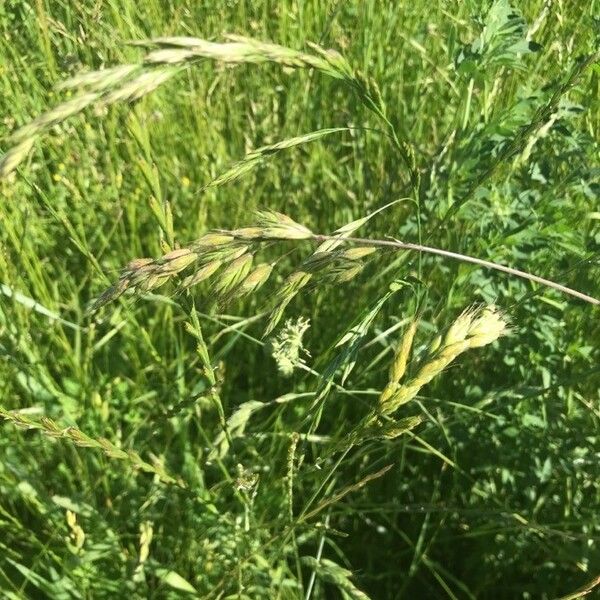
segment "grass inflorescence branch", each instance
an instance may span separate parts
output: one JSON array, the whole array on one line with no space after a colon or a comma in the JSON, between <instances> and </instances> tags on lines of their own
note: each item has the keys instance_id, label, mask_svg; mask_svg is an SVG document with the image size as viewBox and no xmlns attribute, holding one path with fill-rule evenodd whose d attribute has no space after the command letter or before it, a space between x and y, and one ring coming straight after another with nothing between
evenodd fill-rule
<instances>
[{"instance_id":1,"label":"grass inflorescence branch","mask_svg":"<svg viewBox=\"0 0 600 600\"><path fill-rule=\"evenodd\" d=\"M163 483L174 484L186 488L185 483L180 479L170 475L158 461L150 463L142 459L140 455L133 450L124 450L105 438L94 438L73 426L61 427L53 420L47 417L43 417L39 419L33 419L19 411L10 411L0 406L0 418L20 428L39 431L46 436L57 439L65 439L80 447L91 448L102 451L108 458L127 461L136 469L156 475Z\"/></svg>"},{"instance_id":2,"label":"grass inflorescence branch","mask_svg":"<svg viewBox=\"0 0 600 600\"><path fill-rule=\"evenodd\" d=\"M274 211L258 211L256 225L232 230L222 230L210 232L188 246L171 251L157 259L143 258L131 261L124 269L118 281L94 302L92 310L97 309L127 292L148 292L170 281L174 281L180 292L209 279L215 296L222 303L254 293L265 284L270 277L276 262L254 264L256 253L265 243L309 241L318 243L317 249L303 261L284 281L275 294L272 311L265 334L269 334L279 322L288 304L302 289L315 281L340 284L351 280L361 272L367 259L380 249L417 251L462 261L509 274L537 283L596 305L600 304L598 299L545 278L497 263L441 249L408 242L352 237L352 233L364 223L366 219L360 219L349 224L330 235L317 234L284 214Z\"/></svg>"},{"instance_id":3,"label":"grass inflorescence branch","mask_svg":"<svg viewBox=\"0 0 600 600\"><path fill-rule=\"evenodd\" d=\"M413 186L417 184L418 174L412 149L406 141L400 139L388 117L384 102L376 82L353 68L343 56L335 50L325 49L315 44L308 44L312 52L303 52L276 44L236 35L226 35L224 42L214 42L192 37L162 37L132 44L149 49L139 62L79 74L59 84L58 90L76 91L75 97L59 104L15 131L9 139L10 148L0 159L0 180L13 172L29 154L37 140L55 126L93 105L103 107L123 102L133 102L156 90L185 67L207 59L229 66L271 63L294 69L312 69L343 82L356 92L364 106L381 120L389 137L400 154L409 172ZM344 130L339 128L318 131L257 150L235 165L228 172L211 182L209 186L220 185L236 178L251 168L267 154L299 144L308 142L334 132Z\"/></svg>"}]
</instances>

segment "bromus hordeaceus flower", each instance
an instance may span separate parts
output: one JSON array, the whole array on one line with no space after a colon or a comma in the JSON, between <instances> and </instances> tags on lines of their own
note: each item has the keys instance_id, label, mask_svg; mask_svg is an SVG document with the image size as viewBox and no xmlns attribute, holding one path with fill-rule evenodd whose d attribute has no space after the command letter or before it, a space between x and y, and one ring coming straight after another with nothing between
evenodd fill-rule
<instances>
[{"instance_id":1,"label":"bromus hordeaceus flower","mask_svg":"<svg viewBox=\"0 0 600 600\"><path fill-rule=\"evenodd\" d=\"M288 304L305 287L319 283L345 283L357 276L365 266L365 261L381 250L408 250L439 255L507 273L538 283L594 304L600 304L600 300L559 284L514 268L456 253L408 242L350 237L355 232L382 208L365 217L351 222L329 235L315 234L308 228L284 214L271 210L257 211L257 225L231 230L221 230L210 232L186 247L173 250L157 259L145 258L132 260L123 271L118 281L94 302L92 311L128 292L147 292L157 288L169 281L174 281L182 291L211 278L216 298L222 302L247 295L258 290L270 277L276 262L261 263L252 268L255 255L262 246L284 241L293 242L309 241L318 242L318 246L285 280L273 296L273 306L264 335L271 333L281 319ZM193 268L193 272L182 279L178 277L183 271ZM471 340L484 339L483 332ZM397 370L402 372L400 356Z\"/></svg>"},{"instance_id":2,"label":"bromus hordeaceus flower","mask_svg":"<svg viewBox=\"0 0 600 600\"><path fill-rule=\"evenodd\" d=\"M400 379L404 376L417 325L416 320L410 324L398 349L390 370L390 379L380 396L377 411L381 415L389 415L414 398L424 386L430 382L455 360L459 355L468 350L488 345L509 332L507 318L494 305L481 308L468 308L454 322L443 337L436 338L428 354L417 368L416 373L402 384Z\"/></svg>"},{"instance_id":3,"label":"bromus hordeaceus flower","mask_svg":"<svg viewBox=\"0 0 600 600\"><path fill-rule=\"evenodd\" d=\"M187 66L210 60L229 66L252 64L274 63L286 68L297 69L314 69L330 77L344 81L357 92L366 105L380 116L385 116L385 110L375 83L354 70L342 55L333 50L327 50L310 43L310 52L304 52L272 43L235 35L227 35L224 42L214 42L192 37L162 37L134 44L149 49L139 62L78 74L58 85L58 90L75 90L76 96L57 105L14 132L10 139L11 147L0 159L0 179L7 176L27 157L36 141L53 126L61 123L92 105L107 106L121 102L135 101L152 92ZM314 132L283 144L282 147L316 139L337 129L332 129L321 132ZM248 167L247 160L245 165L239 165L224 180L237 177L239 169ZM253 158L259 160L263 153L258 151Z\"/></svg>"},{"instance_id":4,"label":"bromus hordeaceus flower","mask_svg":"<svg viewBox=\"0 0 600 600\"><path fill-rule=\"evenodd\" d=\"M483 307L473 307L466 310L458 317L443 336L437 336L429 347L429 352L414 369L414 374L402 383L410 363L410 357L418 324L416 318L410 322L397 348L389 370L388 382L380 394L377 404L350 435L347 441L340 447L347 449L371 439L394 439L411 430L423 421L421 415L412 415L398 419L393 416L398 409L415 398L421 389L439 375L461 354L467 350L482 347L509 333L508 320L494 305Z\"/></svg>"}]
</instances>

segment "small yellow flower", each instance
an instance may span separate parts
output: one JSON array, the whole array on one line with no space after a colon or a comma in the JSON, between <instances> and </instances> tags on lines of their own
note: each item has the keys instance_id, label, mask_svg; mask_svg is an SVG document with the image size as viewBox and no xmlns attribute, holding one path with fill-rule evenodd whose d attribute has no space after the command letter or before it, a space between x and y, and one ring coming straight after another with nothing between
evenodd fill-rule
<instances>
[{"instance_id":1,"label":"small yellow flower","mask_svg":"<svg viewBox=\"0 0 600 600\"><path fill-rule=\"evenodd\" d=\"M182 186L184 189L189 188L189 187L191 183L190 179L186 176L184 176L181 178L181 182Z\"/></svg>"},{"instance_id":2,"label":"small yellow flower","mask_svg":"<svg viewBox=\"0 0 600 600\"><path fill-rule=\"evenodd\" d=\"M57 167L58 169L58 171L63 172L67 169L66 168L65 164L61 162L62 163L59 163Z\"/></svg>"},{"instance_id":3,"label":"small yellow flower","mask_svg":"<svg viewBox=\"0 0 600 600\"><path fill-rule=\"evenodd\" d=\"M52 177L55 182L60 182L62 180L62 176L58 173L54 173Z\"/></svg>"}]
</instances>

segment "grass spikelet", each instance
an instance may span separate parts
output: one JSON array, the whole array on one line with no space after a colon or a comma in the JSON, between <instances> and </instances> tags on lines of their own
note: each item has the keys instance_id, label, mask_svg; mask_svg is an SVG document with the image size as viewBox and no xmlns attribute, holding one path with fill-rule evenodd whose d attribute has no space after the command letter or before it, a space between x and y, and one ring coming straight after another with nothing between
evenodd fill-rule
<instances>
[{"instance_id":1,"label":"grass spikelet","mask_svg":"<svg viewBox=\"0 0 600 600\"><path fill-rule=\"evenodd\" d=\"M395 439L400 436L413 429L423 422L423 417L419 415L414 415L395 421L384 423L378 430L378 436L384 437L386 439Z\"/></svg>"},{"instance_id":2,"label":"grass spikelet","mask_svg":"<svg viewBox=\"0 0 600 600\"><path fill-rule=\"evenodd\" d=\"M195 285L209 278L220 268L223 263L223 260L212 260L197 270L191 275L187 276L182 283L182 288L186 289Z\"/></svg>"},{"instance_id":3,"label":"grass spikelet","mask_svg":"<svg viewBox=\"0 0 600 600\"><path fill-rule=\"evenodd\" d=\"M142 292L147 292L160 287L169 281L172 275L168 274L160 274L155 272L150 274L141 281L136 284L137 291Z\"/></svg>"},{"instance_id":4,"label":"grass spikelet","mask_svg":"<svg viewBox=\"0 0 600 600\"><path fill-rule=\"evenodd\" d=\"M315 141L325 136L343 131L347 131L347 128L330 128L316 131L303 135L291 138L269 145L261 147L249 153L242 159L234 164L226 171L211 181L206 187L207 188L220 186L238 179L248 172L264 162L268 158L281 151L290 148Z\"/></svg>"},{"instance_id":5,"label":"grass spikelet","mask_svg":"<svg viewBox=\"0 0 600 600\"><path fill-rule=\"evenodd\" d=\"M193 50L183 49L161 49L152 51L144 57L144 63L148 65L177 65L182 64L192 59L202 56L203 55Z\"/></svg>"},{"instance_id":6,"label":"grass spikelet","mask_svg":"<svg viewBox=\"0 0 600 600\"><path fill-rule=\"evenodd\" d=\"M10 141L15 145L7 151L0 160L0 179L4 178L16 168L28 155L39 136L51 127L78 113L98 99L99 93L88 93L61 104L19 129L11 136Z\"/></svg>"},{"instance_id":7,"label":"grass spikelet","mask_svg":"<svg viewBox=\"0 0 600 600\"><path fill-rule=\"evenodd\" d=\"M400 345L398 349L394 360L390 368L390 382L395 383L399 383L403 377L405 373L413 343L414 338L418 326L418 322L416 319L411 321L403 337Z\"/></svg>"},{"instance_id":8,"label":"grass spikelet","mask_svg":"<svg viewBox=\"0 0 600 600\"><path fill-rule=\"evenodd\" d=\"M364 268L364 264L356 264L349 267L338 269L333 275L331 279L332 283L346 283L350 281L360 274Z\"/></svg>"},{"instance_id":9,"label":"grass spikelet","mask_svg":"<svg viewBox=\"0 0 600 600\"><path fill-rule=\"evenodd\" d=\"M0 179L4 178L10 173L27 157L31 150L35 141L35 137L30 137L32 138L25 139L12 147L6 152L0 161Z\"/></svg>"},{"instance_id":10,"label":"grass spikelet","mask_svg":"<svg viewBox=\"0 0 600 600\"><path fill-rule=\"evenodd\" d=\"M253 256L249 253L245 253L231 262L223 271L214 285L214 290L218 295L223 296L237 287L239 283L243 281L250 271L253 260Z\"/></svg>"},{"instance_id":11,"label":"grass spikelet","mask_svg":"<svg viewBox=\"0 0 600 600\"><path fill-rule=\"evenodd\" d=\"M468 332L470 348L478 348L489 344L496 340L500 337L508 334L510 330L507 326L507 321L505 316L493 306L488 306L483 309L479 315L472 322Z\"/></svg>"},{"instance_id":12,"label":"grass spikelet","mask_svg":"<svg viewBox=\"0 0 600 600\"><path fill-rule=\"evenodd\" d=\"M253 293L262 287L269 278L276 263L264 263L259 265L251 272L247 276L242 282L236 291L236 295L243 296Z\"/></svg>"},{"instance_id":13,"label":"grass spikelet","mask_svg":"<svg viewBox=\"0 0 600 600\"><path fill-rule=\"evenodd\" d=\"M359 260L374 253L378 250L371 246L358 246L347 250L342 253L341 256L349 260Z\"/></svg>"},{"instance_id":14,"label":"grass spikelet","mask_svg":"<svg viewBox=\"0 0 600 600\"><path fill-rule=\"evenodd\" d=\"M192 248L203 248L201 249L212 248L228 245L233 242L235 238L232 235L214 232L209 232L191 244Z\"/></svg>"},{"instance_id":15,"label":"grass spikelet","mask_svg":"<svg viewBox=\"0 0 600 600\"><path fill-rule=\"evenodd\" d=\"M99 98L99 94L94 92L90 92L74 98L62 103L31 121L30 123L19 129L11 136L11 141L17 143L30 138L36 138L45 130L67 119L71 116L80 112Z\"/></svg>"},{"instance_id":16,"label":"grass spikelet","mask_svg":"<svg viewBox=\"0 0 600 600\"><path fill-rule=\"evenodd\" d=\"M120 66L79 74L58 84L56 90L65 90L79 88L87 88L91 91L97 92L102 91L126 79L140 69L140 66L135 64L128 64Z\"/></svg>"},{"instance_id":17,"label":"grass spikelet","mask_svg":"<svg viewBox=\"0 0 600 600\"><path fill-rule=\"evenodd\" d=\"M412 320L405 332L401 342L397 350L389 371L389 381L382 393L380 398L380 402L385 402L394 394L398 387L399 383L405 374L409 358L418 324L418 320Z\"/></svg>"},{"instance_id":18,"label":"grass spikelet","mask_svg":"<svg viewBox=\"0 0 600 600\"><path fill-rule=\"evenodd\" d=\"M185 487L183 482L167 473L162 465L149 463L145 461L135 452L131 450L127 451L123 450L105 438L93 438L74 427L61 428L55 421L44 416L38 420L32 419L17 411L9 411L0 406L0 417L18 427L25 429L34 429L49 437L69 440L77 446L98 449L110 458L129 461L133 467L157 475L164 483L175 484Z\"/></svg>"},{"instance_id":19,"label":"grass spikelet","mask_svg":"<svg viewBox=\"0 0 600 600\"><path fill-rule=\"evenodd\" d=\"M295 221L286 215L275 211L267 210L265 211L258 211L257 215L258 221L258 225L262 230L262 237L266 239L281 239L292 240L309 239L313 237L312 233L309 229Z\"/></svg>"},{"instance_id":20,"label":"grass spikelet","mask_svg":"<svg viewBox=\"0 0 600 600\"><path fill-rule=\"evenodd\" d=\"M423 361L415 376L404 384L394 389L393 379L380 397L379 404L379 410L381 414L390 414L415 397L423 386L429 383L463 352L472 348L478 348L491 343L500 337L508 333L507 320L494 306L489 306L482 309L467 309L456 319L449 329L439 347ZM394 392L390 394L390 385Z\"/></svg>"},{"instance_id":21,"label":"grass spikelet","mask_svg":"<svg viewBox=\"0 0 600 600\"><path fill-rule=\"evenodd\" d=\"M142 73L133 79L126 82L123 86L108 93L103 96L100 101L100 106L107 106L119 102L131 102L140 98L153 91L172 77L176 71L163 69L161 70L154 70Z\"/></svg>"},{"instance_id":22,"label":"grass spikelet","mask_svg":"<svg viewBox=\"0 0 600 600\"><path fill-rule=\"evenodd\" d=\"M263 229L259 227L246 227L238 229L231 231L232 236L236 239L245 240L253 240L260 239L263 235Z\"/></svg>"},{"instance_id":23,"label":"grass spikelet","mask_svg":"<svg viewBox=\"0 0 600 600\"><path fill-rule=\"evenodd\" d=\"M243 62L252 62L256 63L273 62L285 67L296 68L314 68L331 76L340 79L344 78L345 74L337 69L332 61L326 59L323 55L317 56L309 54L276 44L257 40L238 35L229 34L224 37L228 40L228 44L236 49L227 53L238 53L244 56Z\"/></svg>"},{"instance_id":24,"label":"grass spikelet","mask_svg":"<svg viewBox=\"0 0 600 600\"><path fill-rule=\"evenodd\" d=\"M198 259L198 255L189 248L182 248L180 249L174 250L164 255L157 263L157 271L160 273L170 274L180 272Z\"/></svg>"}]
</instances>

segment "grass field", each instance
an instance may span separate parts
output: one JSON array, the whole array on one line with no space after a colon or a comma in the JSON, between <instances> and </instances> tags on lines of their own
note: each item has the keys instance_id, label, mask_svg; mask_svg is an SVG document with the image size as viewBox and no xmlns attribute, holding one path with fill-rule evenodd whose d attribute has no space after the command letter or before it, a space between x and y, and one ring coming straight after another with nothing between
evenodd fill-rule
<instances>
[{"instance_id":1,"label":"grass field","mask_svg":"<svg viewBox=\"0 0 600 600\"><path fill-rule=\"evenodd\" d=\"M600 312L592 299L600 297L600 184L599 4L596 0L464 1L205 0L6 0L0 4L0 284L0 596L4 598L156 598L549 599L582 597L600 581ZM581 299L521 276L452 258L385 245L395 240L433 247L525 271L591 297ZM134 64L123 79L108 80L108 70L67 87L60 84L83 73ZM130 43L177 36L221 43L167 39L143 46Z\"/></svg>"}]
</instances>

